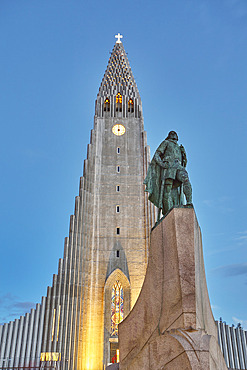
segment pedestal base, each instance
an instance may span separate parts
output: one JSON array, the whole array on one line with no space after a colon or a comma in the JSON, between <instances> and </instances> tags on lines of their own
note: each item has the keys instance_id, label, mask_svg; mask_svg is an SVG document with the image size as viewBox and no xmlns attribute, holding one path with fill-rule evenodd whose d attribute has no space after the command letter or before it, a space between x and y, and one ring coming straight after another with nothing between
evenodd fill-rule
<instances>
[{"instance_id":1,"label":"pedestal base","mask_svg":"<svg viewBox=\"0 0 247 370\"><path fill-rule=\"evenodd\" d=\"M217 340L217 332L209 301L205 276L200 229L193 209L174 208L152 232L148 266L146 275L140 295L133 309L123 322L119 326L120 370L170 369L175 370L191 369L202 370L227 370L225 362Z\"/></svg>"}]
</instances>

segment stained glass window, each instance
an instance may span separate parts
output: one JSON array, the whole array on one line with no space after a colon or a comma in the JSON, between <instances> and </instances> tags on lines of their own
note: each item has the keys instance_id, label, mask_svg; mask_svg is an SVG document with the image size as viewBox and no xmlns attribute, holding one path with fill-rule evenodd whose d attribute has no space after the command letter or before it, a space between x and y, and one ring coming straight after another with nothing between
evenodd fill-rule
<instances>
[{"instance_id":1,"label":"stained glass window","mask_svg":"<svg viewBox=\"0 0 247 370\"><path fill-rule=\"evenodd\" d=\"M111 306L111 335L114 336L118 335L118 324L122 321L124 316L123 311L123 288L120 282L118 281L117 280L112 289Z\"/></svg>"}]
</instances>

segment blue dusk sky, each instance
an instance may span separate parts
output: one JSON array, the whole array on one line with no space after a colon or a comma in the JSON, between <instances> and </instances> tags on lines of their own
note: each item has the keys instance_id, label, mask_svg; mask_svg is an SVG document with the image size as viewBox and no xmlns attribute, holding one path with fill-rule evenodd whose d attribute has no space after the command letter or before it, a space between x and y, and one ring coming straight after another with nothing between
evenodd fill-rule
<instances>
[{"instance_id":1,"label":"blue dusk sky","mask_svg":"<svg viewBox=\"0 0 247 370\"><path fill-rule=\"evenodd\" d=\"M247 222L247 170L247 4L246 0L165 0L139 1L27 0L0 0L0 109L1 131L0 162L0 239L1 257L0 280L0 322L4 323L26 313L40 301L58 268L58 259L62 257L64 237L68 235L69 216L74 213L74 199L78 194L79 182L93 123L95 100L112 49L116 40L114 36L119 32L124 36L122 40L142 99L144 119L151 155L170 130L176 130L188 156L188 170L193 188L193 202L202 232L207 283L215 319L223 318L229 325L240 323L247 330Z\"/></svg>"}]
</instances>

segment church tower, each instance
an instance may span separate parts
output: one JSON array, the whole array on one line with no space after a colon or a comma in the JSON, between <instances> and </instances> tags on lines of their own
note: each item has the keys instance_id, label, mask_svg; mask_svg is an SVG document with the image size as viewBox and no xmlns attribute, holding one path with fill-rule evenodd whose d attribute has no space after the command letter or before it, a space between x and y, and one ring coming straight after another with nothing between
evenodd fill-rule
<instances>
[{"instance_id":1,"label":"church tower","mask_svg":"<svg viewBox=\"0 0 247 370\"><path fill-rule=\"evenodd\" d=\"M101 369L100 365L109 363L116 352L118 345L118 324L128 313L136 301L143 283L147 263L149 238L151 222L151 209L144 192L143 181L145 177L149 160L149 151L144 130L141 99L122 43L119 36L110 57L97 97L95 109L94 128L92 132L81 188L82 195L88 197L84 218L87 228L84 243L83 294L83 304L79 338L78 361L78 369Z\"/></svg>"},{"instance_id":2,"label":"church tower","mask_svg":"<svg viewBox=\"0 0 247 370\"><path fill-rule=\"evenodd\" d=\"M148 259L149 236L154 219L154 211L145 194L143 182L150 159L143 123L142 104L135 80L121 40L122 36L118 34L97 97L95 107L94 126L91 132L91 138L84 166L83 175L80 180L79 193L75 200L75 210L70 219L69 236L65 238L64 255L59 261L58 274L54 275L52 286L47 288L47 296L42 298L42 302L24 316L0 327L0 366L30 366L51 365L57 361L61 370L103 370L116 354L118 347L118 325L129 312L135 303L143 283Z\"/></svg>"}]
</instances>

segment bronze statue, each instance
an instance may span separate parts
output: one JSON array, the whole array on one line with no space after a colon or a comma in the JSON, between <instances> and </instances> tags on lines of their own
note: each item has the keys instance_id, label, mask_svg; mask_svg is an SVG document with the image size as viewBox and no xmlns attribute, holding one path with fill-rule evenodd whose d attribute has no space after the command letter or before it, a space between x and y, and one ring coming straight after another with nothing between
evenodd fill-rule
<instances>
[{"instance_id":1,"label":"bronze statue","mask_svg":"<svg viewBox=\"0 0 247 370\"><path fill-rule=\"evenodd\" d=\"M158 216L158 221L160 218L161 209L164 216L171 208L184 204L183 203L183 194L185 195L187 206L192 206L192 189L187 172L185 168L187 163L186 153L184 147L177 144L178 136L175 131L170 131L167 138L159 145L149 166L147 175L144 181L146 187L145 191L149 192L149 200L159 209Z\"/></svg>"}]
</instances>

